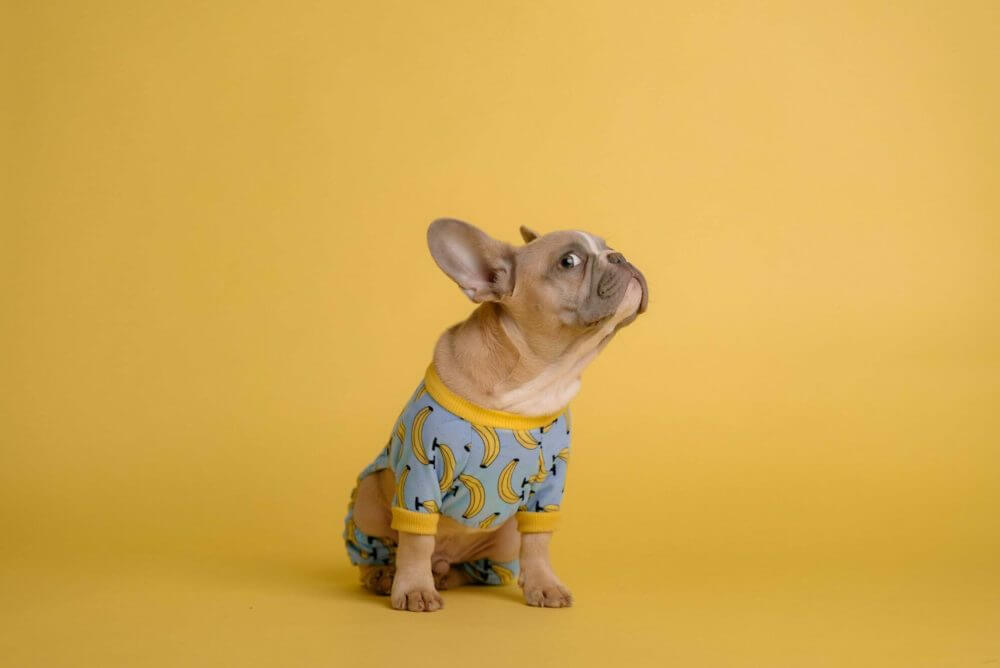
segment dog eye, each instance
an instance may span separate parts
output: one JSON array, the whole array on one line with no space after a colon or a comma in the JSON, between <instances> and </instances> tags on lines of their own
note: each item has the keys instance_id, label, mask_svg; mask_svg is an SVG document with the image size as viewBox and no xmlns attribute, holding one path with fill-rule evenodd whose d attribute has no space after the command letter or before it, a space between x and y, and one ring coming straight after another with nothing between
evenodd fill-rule
<instances>
[{"instance_id":1,"label":"dog eye","mask_svg":"<svg viewBox=\"0 0 1000 668\"><path fill-rule=\"evenodd\" d=\"M579 265L582 261L580 257L574 253L568 253L562 257L559 262L560 267L566 269L570 269Z\"/></svg>"}]
</instances>

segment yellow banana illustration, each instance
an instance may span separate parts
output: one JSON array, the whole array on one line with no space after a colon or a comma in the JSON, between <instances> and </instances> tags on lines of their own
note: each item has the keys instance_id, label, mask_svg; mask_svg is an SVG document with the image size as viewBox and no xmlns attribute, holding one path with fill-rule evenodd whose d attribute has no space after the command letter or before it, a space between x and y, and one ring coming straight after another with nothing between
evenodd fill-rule
<instances>
[{"instance_id":1,"label":"yellow banana illustration","mask_svg":"<svg viewBox=\"0 0 1000 668\"><path fill-rule=\"evenodd\" d=\"M346 540L353 545L359 549L362 549L356 538L355 528L355 524L353 518L348 520L345 533L346 533Z\"/></svg>"},{"instance_id":2,"label":"yellow banana illustration","mask_svg":"<svg viewBox=\"0 0 1000 668\"><path fill-rule=\"evenodd\" d=\"M512 477L519 459L515 458L508 463L501 472L498 481L498 492L501 499L507 503L514 503L521 500L521 495L515 492L512 486Z\"/></svg>"},{"instance_id":3,"label":"yellow banana illustration","mask_svg":"<svg viewBox=\"0 0 1000 668\"><path fill-rule=\"evenodd\" d=\"M427 500L419 504L431 512L436 513L440 512L438 504L433 500Z\"/></svg>"},{"instance_id":4,"label":"yellow banana illustration","mask_svg":"<svg viewBox=\"0 0 1000 668\"><path fill-rule=\"evenodd\" d=\"M425 465L430 463L424 448L422 432L424 424L433 409L430 405L419 411L413 421L411 428L411 448L418 462Z\"/></svg>"},{"instance_id":5,"label":"yellow banana illustration","mask_svg":"<svg viewBox=\"0 0 1000 668\"><path fill-rule=\"evenodd\" d=\"M416 396L418 399L424 395L427 394L427 390L425 384L421 383L421 384L417 393Z\"/></svg>"},{"instance_id":6,"label":"yellow banana illustration","mask_svg":"<svg viewBox=\"0 0 1000 668\"><path fill-rule=\"evenodd\" d=\"M459 482L463 484L468 491L470 499L467 507L462 516L466 519L470 519L481 511L485 502L485 490L481 482L476 478L467 474L463 474L458 477Z\"/></svg>"},{"instance_id":7,"label":"yellow banana illustration","mask_svg":"<svg viewBox=\"0 0 1000 668\"><path fill-rule=\"evenodd\" d=\"M534 439L529 430L514 430L514 435L519 444L528 449L532 449L540 445L540 442Z\"/></svg>"},{"instance_id":8,"label":"yellow banana illustration","mask_svg":"<svg viewBox=\"0 0 1000 668\"><path fill-rule=\"evenodd\" d=\"M559 511L560 507L558 504L549 504L542 507L543 512L555 512Z\"/></svg>"},{"instance_id":9,"label":"yellow banana illustration","mask_svg":"<svg viewBox=\"0 0 1000 668\"><path fill-rule=\"evenodd\" d=\"M555 458L561 459L568 464L570 451L568 447L560 450L555 456Z\"/></svg>"},{"instance_id":10,"label":"yellow banana illustration","mask_svg":"<svg viewBox=\"0 0 1000 668\"><path fill-rule=\"evenodd\" d=\"M480 468L486 468L495 460L499 453L500 449L499 438L494 427L488 427L472 424L473 429L481 439L484 445L484 453Z\"/></svg>"},{"instance_id":11,"label":"yellow banana illustration","mask_svg":"<svg viewBox=\"0 0 1000 668\"><path fill-rule=\"evenodd\" d=\"M557 418L547 425L541 427L540 429L541 433L545 433L555 425L558 420L558 416Z\"/></svg>"},{"instance_id":12,"label":"yellow banana illustration","mask_svg":"<svg viewBox=\"0 0 1000 668\"><path fill-rule=\"evenodd\" d=\"M528 477L526 481L533 483L539 483L544 481L547 477L548 473L542 452L542 450L538 450L538 469L536 474Z\"/></svg>"},{"instance_id":13,"label":"yellow banana illustration","mask_svg":"<svg viewBox=\"0 0 1000 668\"><path fill-rule=\"evenodd\" d=\"M410 470L410 466L406 464L397 482L396 492L397 506L405 508L405 484Z\"/></svg>"},{"instance_id":14,"label":"yellow banana illustration","mask_svg":"<svg viewBox=\"0 0 1000 668\"><path fill-rule=\"evenodd\" d=\"M488 516L477 525L481 529L485 529L490 528L492 524L500 514L499 512L495 512Z\"/></svg>"},{"instance_id":15,"label":"yellow banana illustration","mask_svg":"<svg viewBox=\"0 0 1000 668\"><path fill-rule=\"evenodd\" d=\"M403 442L405 435L405 426L401 417L395 429L395 434L401 443Z\"/></svg>"},{"instance_id":16,"label":"yellow banana illustration","mask_svg":"<svg viewBox=\"0 0 1000 668\"><path fill-rule=\"evenodd\" d=\"M502 584L508 584L514 582L515 578L515 574L511 570L497 564L491 564L491 568L501 581Z\"/></svg>"},{"instance_id":17,"label":"yellow banana illustration","mask_svg":"<svg viewBox=\"0 0 1000 668\"><path fill-rule=\"evenodd\" d=\"M443 494L452 484L454 479L454 473L456 465L456 461L453 452L450 447L445 444L439 443L435 437L432 446L432 450L437 449L441 454L444 464L444 468L439 483L440 490Z\"/></svg>"},{"instance_id":18,"label":"yellow banana illustration","mask_svg":"<svg viewBox=\"0 0 1000 668\"><path fill-rule=\"evenodd\" d=\"M565 423L566 433L569 434L570 432L571 424L571 420L569 411L568 411L564 414L565 416Z\"/></svg>"}]
</instances>

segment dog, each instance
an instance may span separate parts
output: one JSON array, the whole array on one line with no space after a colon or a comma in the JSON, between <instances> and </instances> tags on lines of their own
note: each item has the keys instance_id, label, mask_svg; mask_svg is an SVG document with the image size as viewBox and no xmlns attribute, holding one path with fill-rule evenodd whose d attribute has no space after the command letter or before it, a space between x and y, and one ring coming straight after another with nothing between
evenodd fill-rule
<instances>
[{"instance_id":1,"label":"dog","mask_svg":"<svg viewBox=\"0 0 1000 668\"><path fill-rule=\"evenodd\" d=\"M554 573L549 557L549 542L558 517L569 457L570 415L567 406L579 390L581 373L620 329L633 322L648 306L648 288L643 274L599 237L580 231L558 231L541 236L525 227L519 228L525 244L517 247L493 238L472 225L452 218L432 221L426 235L433 261L478 306L468 318L445 331L435 345L431 365L396 422L386 446L360 475L351 496L344 534L348 555L360 571L362 585L376 594L389 595L394 610L435 611L444 606L439 591L465 584L505 584L517 580L527 605L557 608L571 606L572 594Z\"/></svg>"}]
</instances>

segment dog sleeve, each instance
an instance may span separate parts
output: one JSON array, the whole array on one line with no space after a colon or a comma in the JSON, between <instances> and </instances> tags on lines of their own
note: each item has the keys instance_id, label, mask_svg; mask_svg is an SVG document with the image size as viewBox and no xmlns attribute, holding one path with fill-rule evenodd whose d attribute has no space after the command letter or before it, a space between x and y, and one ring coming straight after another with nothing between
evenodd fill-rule
<instances>
[{"instance_id":1,"label":"dog sleeve","mask_svg":"<svg viewBox=\"0 0 1000 668\"><path fill-rule=\"evenodd\" d=\"M550 532L554 530L560 518L560 506L564 492L569 455L569 425L567 412L549 428L548 432L542 434L542 450L547 464L551 464L546 473L545 479L533 485L527 502L516 514L518 530L523 533L533 533Z\"/></svg>"},{"instance_id":2,"label":"dog sleeve","mask_svg":"<svg viewBox=\"0 0 1000 668\"><path fill-rule=\"evenodd\" d=\"M404 413L401 422L405 428L398 427L393 436L393 448L400 448L391 462L395 476L396 486L391 511L392 516L391 527L399 531L416 534L431 535L436 533L442 498L435 464L438 455L432 447L436 424L442 416L434 416L434 405L411 404Z\"/></svg>"}]
</instances>

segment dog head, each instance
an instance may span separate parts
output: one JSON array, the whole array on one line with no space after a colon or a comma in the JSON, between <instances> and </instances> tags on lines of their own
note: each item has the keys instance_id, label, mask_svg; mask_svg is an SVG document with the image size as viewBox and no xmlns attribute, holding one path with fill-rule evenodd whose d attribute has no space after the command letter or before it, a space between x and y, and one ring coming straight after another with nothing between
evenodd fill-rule
<instances>
[{"instance_id":1,"label":"dog head","mask_svg":"<svg viewBox=\"0 0 1000 668\"><path fill-rule=\"evenodd\" d=\"M647 310L648 290L644 275L619 252L608 247L602 238L580 231L558 231L541 236L524 227L520 230L526 244L517 247L491 237L470 224L455 219L438 219L428 228L428 244L435 262L474 303L497 302L521 330L539 337L561 340L583 337L595 332L606 333L605 340Z\"/></svg>"}]
</instances>

